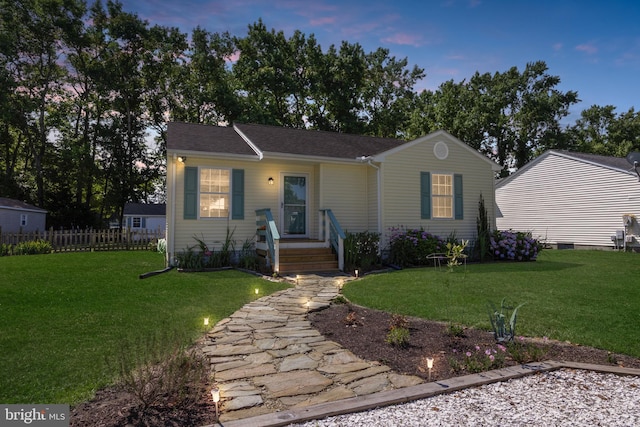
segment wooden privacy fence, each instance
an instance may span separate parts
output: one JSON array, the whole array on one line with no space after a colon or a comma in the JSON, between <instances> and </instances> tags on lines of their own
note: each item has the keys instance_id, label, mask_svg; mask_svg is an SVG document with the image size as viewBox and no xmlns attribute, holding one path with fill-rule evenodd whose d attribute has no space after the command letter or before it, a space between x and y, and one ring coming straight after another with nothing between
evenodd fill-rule
<instances>
[{"instance_id":1,"label":"wooden privacy fence","mask_svg":"<svg viewBox=\"0 0 640 427\"><path fill-rule=\"evenodd\" d=\"M154 231L147 230L113 229L96 230L92 229L76 230L57 230L51 229L43 231L5 233L0 228L0 244L14 245L26 241L43 240L50 243L54 252L106 251L125 250L146 250L155 249L159 238L164 238L164 231L160 230Z\"/></svg>"}]
</instances>

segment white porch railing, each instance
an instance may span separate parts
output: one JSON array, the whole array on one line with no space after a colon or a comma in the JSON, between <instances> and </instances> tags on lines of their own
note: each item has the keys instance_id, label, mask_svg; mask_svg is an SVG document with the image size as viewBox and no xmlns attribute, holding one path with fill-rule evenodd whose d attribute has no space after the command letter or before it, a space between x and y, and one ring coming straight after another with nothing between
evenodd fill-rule
<instances>
[{"instance_id":1,"label":"white porch railing","mask_svg":"<svg viewBox=\"0 0 640 427\"><path fill-rule=\"evenodd\" d=\"M340 271L344 271L344 240L346 236L339 223L330 209L322 209L320 212L320 227L321 239L330 244L336 252L338 259L338 267Z\"/></svg>"},{"instance_id":2,"label":"white porch railing","mask_svg":"<svg viewBox=\"0 0 640 427\"><path fill-rule=\"evenodd\" d=\"M267 255L266 259L267 265L272 267L273 272L278 272L280 263L279 250L280 236L275 222L270 209L268 208L256 210L256 217L257 233L259 237L264 237L267 247Z\"/></svg>"}]
</instances>

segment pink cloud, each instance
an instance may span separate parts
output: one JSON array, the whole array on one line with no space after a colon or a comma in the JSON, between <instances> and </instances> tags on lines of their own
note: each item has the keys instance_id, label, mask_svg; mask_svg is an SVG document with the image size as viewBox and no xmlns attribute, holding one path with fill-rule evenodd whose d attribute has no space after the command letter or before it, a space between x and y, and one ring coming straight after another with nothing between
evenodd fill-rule
<instances>
[{"instance_id":1,"label":"pink cloud","mask_svg":"<svg viewBox=\"0 0 640 427\"><path fill-rule=\"evenodd\" d=\"M592 55L597 53L598 52L598 48L594 45L589 43L584 43L586 44L581 44L576 46L575 49L578 51L583 52L589 55Z\"/></svg>"},{"instance_id":2,"label":"pink cloud","mask_svg":"<svg viewBox=\"0 0 640 427\"><path fill-rule=\"evenodd\" d=\"M312 19L310 21L310 25L315 26L320 26L330 24L335 24L337 19L334 17L324 17L320 18Z\"/></svg>"},{"instance_id":3,"label":"pink cloud","mask_svg":"<svg viewBox=\"0 0 640 427\"><path fill-rule=\"evenodd\" d=\"M418 35L405 33L398 33L382 39L383 42L388 43L402 45L408 45L416 47L419 47L424 44L422 41L422 37Z\"/></svg>"}]
</instances>

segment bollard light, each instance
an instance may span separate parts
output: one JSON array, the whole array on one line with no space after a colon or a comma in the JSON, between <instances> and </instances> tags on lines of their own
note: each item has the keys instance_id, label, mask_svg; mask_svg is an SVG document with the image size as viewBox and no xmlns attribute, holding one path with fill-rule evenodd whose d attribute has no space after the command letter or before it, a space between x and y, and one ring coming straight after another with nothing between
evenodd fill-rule
<instances>
[{"instance_id":1,"label":"bollard light","mask_svg":"<svg viewBox=\"0 0 640 427\"><path fill-rule=\"evenodd\" d=\"M208 326L209 324L209 317L205 317L204 320L204 326Z\"/></svg>"},{"instance_id":2,"label":"bollard light","mask_svg":"<svg viewBox=\"0 0 640 427\"><path fill-rule=\"evenodd\" d=\"M427 360L428 376L428 380L430 383L431 379L431 372L433 367L434 359L435 358L429 357L425 360Z\"/></svg>"},{"instance_id":3,"label":"bollard light","mask_svg":"<svg viewBox=\"0 0 640 427\"><path fill-rule=\"evenodd\" d=\"M259 293L259 289L257 288L255 288L255 295L258 295Z\"/></svg>"},{"instance_id":4,"label":"bollard light","mask_svg":"<svg viewBox=\"0 0 640 427\"><path fill-rule=\"evenodd\" d=\"M359 271L357 268L355 271L355 277L358 278L359 276Z\"/></svg>"}]
</instances>

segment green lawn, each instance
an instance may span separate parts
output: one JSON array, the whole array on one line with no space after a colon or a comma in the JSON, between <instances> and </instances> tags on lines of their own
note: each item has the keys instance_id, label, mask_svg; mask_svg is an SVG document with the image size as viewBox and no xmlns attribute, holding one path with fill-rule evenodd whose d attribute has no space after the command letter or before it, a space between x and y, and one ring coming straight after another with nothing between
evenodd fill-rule
<instances>
[{"instance_id":1,"label":"green lawn","mask_svg":"<svg viewBox=\"0 0 640 427\"><path fill-rule=\"evenodd\" d=\"M255 298L254 289L259 288L261 296L288 287L284 284L267 281L251 275L232 270L204 273L179 273L175 270L142 280L138 278L141 273L162 269L164 265L163 256L154 252L102 252L0 257L0 403L76 403L91 397L96 390L114 380L119 351L128 346L143 348L150 338L164 340L168 351L173 340L191 342L204 333L203 317L210 317L212 325L231 314L247 302Z\"/></svg>"},{"instance_id":2,"label":"green lawn","mask_svg":"<svg viewBox=\"0 0 640 427\"><path fill-rule=\"evenodd\" d=\"M640 254L605 251L546 250L542 252L537 261L526 263L505 263L471 264L448 274L447 267L410 269L384 274L367 276L361 280L350 282L343 290L343 294L354 303L395 313L451 322L488 329L490 325L486 307L489 301L499 306L503 297L514 303L527 303L518 312L518 335L542 336L605 349L640 358Z\"/></svg>"}]
</instances>

